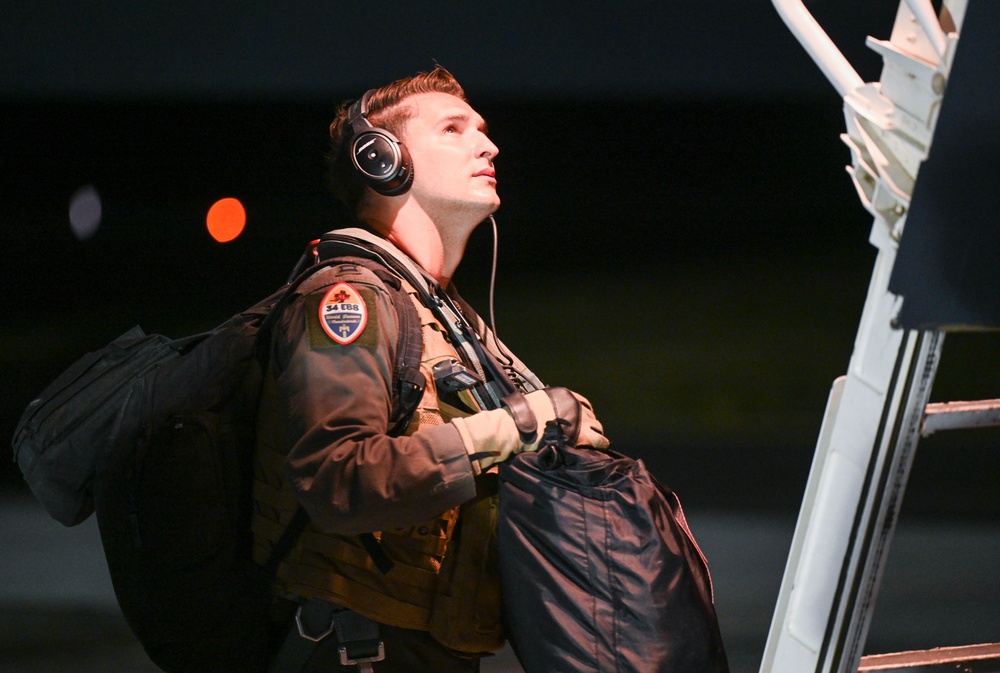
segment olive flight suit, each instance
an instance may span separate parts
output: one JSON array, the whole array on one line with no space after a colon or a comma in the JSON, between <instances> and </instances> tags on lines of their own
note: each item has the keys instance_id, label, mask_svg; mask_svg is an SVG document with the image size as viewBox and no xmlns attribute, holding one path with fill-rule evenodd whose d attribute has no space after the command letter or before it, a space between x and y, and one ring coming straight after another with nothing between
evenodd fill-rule
<instances>
[{"instance_id":1,"label":"olive flight suit","mask_svg":"<svg viewBox=\"0 0 1000 673\"><path fill-rule=\"evenodd\" d=\"M403 280L419 312L423 342L421 369L427 384L417 409L401 436L388 435L399 324L384 281L369 268L346 262L318 272L304 283L276 326L259 418L255 473L254 559L262 563L301 503L311 521L277 571L276 594L283 602L317 598L357 612L385 626L386 664L395 659L401 670L413 670L414 660L427 659L428 670L478 670L478 655L498 650L503 644L495 550L496 499L490 488L491 473L478 476L451 418L472 414L496 402L495 388L478 387L480 392L438 390L434 365L455 360L482 374L473 350L420 301L418 292ZM417 280L457 312L495 358L504 362L518 388L526 393L543 385L500 345L471 309L453 293L447 294L425 274ZM359 230L346 230L375 243L412 269L415 264L390 244ZM372 532L392 569L381 567L358 535ZM458 662L453 669L431 659L443 653ZM408 660L392 647L429 652Z\"/></svg>"}]
</instances>

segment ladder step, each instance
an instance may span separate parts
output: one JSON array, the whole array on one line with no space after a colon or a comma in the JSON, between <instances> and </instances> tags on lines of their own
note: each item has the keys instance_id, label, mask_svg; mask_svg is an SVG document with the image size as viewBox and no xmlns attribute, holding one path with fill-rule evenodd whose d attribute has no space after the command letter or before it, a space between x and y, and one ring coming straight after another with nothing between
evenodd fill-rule
<instances>
[{"instance_id":1,"label":"ladder step","mask_svg":"<svg viewBox=\"0 0 1000 673\"><path fill-rule=\"evenodd\" d=\"M888 654L862 656L859 668L860 673L889 671L899 673L939 673L960 671L964 673L1000 673L1000 643L993 643L955 647L948 647Z\"/></svg>"},{"instance_id":2,"label":"ladder step","mask_svg":"<svg viewBox=\"0 0 1000 673\"><path fill-rule=\"evenodd\" d=\"M928 404L925 408L921 434L927 436L939 430L960 429L995 426L1000 425L1000 399L978 401L960 401Z\"/></svg>"}]
</instances>

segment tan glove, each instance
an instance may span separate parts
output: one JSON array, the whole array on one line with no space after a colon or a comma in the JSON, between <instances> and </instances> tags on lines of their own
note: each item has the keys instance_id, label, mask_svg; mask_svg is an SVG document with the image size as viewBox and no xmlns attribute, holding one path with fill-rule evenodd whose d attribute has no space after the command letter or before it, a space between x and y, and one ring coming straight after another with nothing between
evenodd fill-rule
<instances>
[{"instance_id":1,"label":"tan glove","mask_svg":"<svg viewBox=\"0 0 1000 673\"><path fill-rule=\"evenodd\" d=\"M579 436L574 446L585 446L596 449L603 450L609 448L610 442L604 435L603 425L597 419L590 401L578 393L570 391L579 402L581 406L581 414L579 424Z\"/></svg>"},{"instance_id":2,"label":"tan glove","mask_svg":"<svg viewBox=\"0 0 1000 673\"><path fill-rule=\"evenodd\" d=\"M457 418L452 421L460 435L474 467L484 470L521 452L537 450L547 423L558 418L563 422L563 429L571 445L606 449L610 443L603 435L603 429L593 412L592 407L586 399L564 388L548 388L523 395L516 394L504 399L505 408L480 412L466 418Z\"/></svg>"}]
</instances>

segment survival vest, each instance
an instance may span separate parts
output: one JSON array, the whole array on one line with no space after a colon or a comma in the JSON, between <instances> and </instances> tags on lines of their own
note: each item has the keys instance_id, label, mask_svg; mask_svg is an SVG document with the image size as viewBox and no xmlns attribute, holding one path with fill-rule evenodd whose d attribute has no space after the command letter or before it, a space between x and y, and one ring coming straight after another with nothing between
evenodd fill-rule
<instances>
[{"instance_id":1,"label":"survival vest","mask_svg":"<svg viewBox=\"0 0 1000 673\"><path fill-rule=\"evenodd\" d=\"M271 576L306 522L291 525L263 568L251 561L252 470L257 409L271 326L305 279L331 264L349 262L369 267L384 281L399 319L398 364L394 374L393 431L401 431L422 395L424 380L419 368L422 345L419 317L396 277L376 262L359 258L324 259L315 242L306 251L287 284L267 298L206 333L175 340L145 333L137 327L73 364L29 404L16 429L12 444L14 456L33 493L53 518L68 526L82 522L95 511L116 597L128 623L152 660L168 673L200 672L247 673L263 670L272 654L268 614Z\"/></svg>"}]
</instances>

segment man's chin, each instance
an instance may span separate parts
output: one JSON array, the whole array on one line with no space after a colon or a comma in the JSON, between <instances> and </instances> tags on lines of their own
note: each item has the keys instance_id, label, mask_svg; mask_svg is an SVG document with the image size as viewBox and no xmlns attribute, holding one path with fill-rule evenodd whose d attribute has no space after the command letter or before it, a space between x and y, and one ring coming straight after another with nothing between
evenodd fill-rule
<instances>
[{"instance_id":1,"label":"man's chin","mask_svg":"<svg viewBox=\"0 0 1000 673\"><path fill-rule=\"evenodd\" d=\"M483 213L483 218L487 217L497 211L501 204L499 197L494 194L491 194L477 202L477 210L481 209Z\"/></svg>"}]
</instances>

